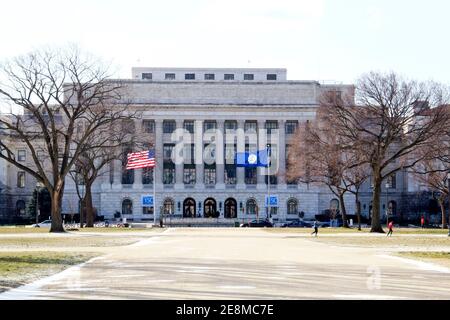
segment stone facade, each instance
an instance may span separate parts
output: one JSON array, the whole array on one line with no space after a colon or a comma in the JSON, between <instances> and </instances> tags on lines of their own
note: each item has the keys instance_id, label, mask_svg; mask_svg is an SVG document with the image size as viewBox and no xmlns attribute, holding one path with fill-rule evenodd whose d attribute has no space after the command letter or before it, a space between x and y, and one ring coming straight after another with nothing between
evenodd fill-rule
<instances>
[{"instance_id":1,"label":"stone facade","mask_svg":"<svg viewBox=\"0 0 450 320\"><path fill-rule=\"evenodd\" d=\"M330 90L353 94L353 85L325 85L315 81L287 81L285 69L197 69L133 68L131 80L119 79L124 85L124 103L128 103L130 112L139 111L143 118L135 121L136 130L143 130L143 120L150 120L154 122L153 132L155 139L156 163L155 175L156 181L156 219L163 212L169 213L174 217L186 217L186 210L195 205L194 216L204 217L205 200L213 201L220 219L256 219L256 212L247 212L251 202L256 201L259 217L264 218L269 215L264 205L265 195L278 195L279 205L270 214L274 221L296 220L302 212L306 218L311 218L330 208L330 201L335 198L326 187L300 184L289 185L282 173L286 170L286 155L292 132L288 124L305 122L314 119L321 92ZM277 128L278 165L280 172L277 183L268 189L262 169L258 167L255 184L246 184L245 168L235 168L235 177L226 181L224 161L218 161L215 166L215 176L213 185L205 184L206 167L203 162L195 163L195 184L184 184L184 164L174 164L174 183L164 184L164 151L166 146L173 144L173 135L163 127L168 120L174 123L173 129L185 128L186 122L193 122L193 136L203 137L206 123L213 122L216 129L222 132L228 122L236 122L236 130L246 131L246 123L255 123L259 135L269 123ZM116 212L132 221L154 221L153 213L143 213L140 196L153 193L153 184L144 184L142 180L142 170L134 170L134 184L122 184L122 163L116 160L93 185L93 201L99 215L113 220ZM73 182L68 177L63 202L63 214L78 213L79 205ZM13 191L24 197L30 197L35 181L27 176L27 187L18 189L13 187ZM8 167L7 184L13 186L17 175L17 169ZM216 159L224 158L224 142L218 141ZM237 153L245 151L245 140L238 138L235 144ZM131 200L132 207L131 214L122 213L124 201ZM354 212L354 202L348 194L347 210L350 215ZM195 153L202 155L205 144L195 145ZM185 80L186 73L195 74L195 79ZM224 80L225 74L234 74L234 80ZM214 79L205 80L205 74L215 74ZM244 75L249 79L249 74L253 74L253 80L244 80ZM165 74L175 74L175 80L172 75L166 81ZM17 196L12 199L12 204L18 200ZM191 197L195 204L188 201Z\"/></svg>"}]
</instances>

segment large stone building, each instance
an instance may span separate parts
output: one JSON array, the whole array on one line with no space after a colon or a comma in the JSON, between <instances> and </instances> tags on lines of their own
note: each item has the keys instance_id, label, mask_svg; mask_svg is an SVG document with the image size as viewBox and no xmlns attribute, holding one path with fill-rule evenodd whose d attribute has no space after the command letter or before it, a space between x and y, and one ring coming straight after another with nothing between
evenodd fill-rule
<instances>
[{"instance_id":1,"label":"large stone building","mask_svg":"<svg viewBox=\"0 0 450 320\"><path fill-rule=\"evenodd\" d=\"M156 216L163 212L174 218L215 217L222 219L251 219L270 215L274 221L284 221L298 218L301 213L310 218L336 204L335 198L326 187L301 184L285 181L286 159L291 137L298 123L314 119L320 96L323 92L332 90L344 94L353 94L353 85L325 84L314 81L287 81L287 69L198 69L176 68L133 68L131 80L120 80L126 87L126 100L130 111L139 111L142 117L134 122L136 133L150 134L154 137L157 165L155 170ZM142 208L141 196L153 193L153 177L151 170L141 169L130 171L123 170L123 162L116 161L109 167L109 174L102 175L94 185L94 206L98 209L98 214L110 219L119 216L135 221L154 220L152 208ZM229 161L236 152L255 151L267 144L272 144L278 159L277 172L268 179L264 168L242 168ZM19 211L30 196L35 183L32 178L9 166L2 177L11 188L10 210ZM194 161L175 164L170 155L175 147L174 132L181 129L194 140L187 147L196 155ZM63 213L76 213L80 209L73 182L67 181L63 206ZM216 147L213 151L215 162L197 161L210 145L212 140ZM217 132L226 132L228 136L239 132L231 143L225 139L210 138ZM269 210L264 207L267 194L278 199L277 205ZM354 213L353 201L348 201L348 212ZM247 134L256 136L258 141L248 140ZM25 179L15 183L15 179Z\"/></svg>"}]
</instances>

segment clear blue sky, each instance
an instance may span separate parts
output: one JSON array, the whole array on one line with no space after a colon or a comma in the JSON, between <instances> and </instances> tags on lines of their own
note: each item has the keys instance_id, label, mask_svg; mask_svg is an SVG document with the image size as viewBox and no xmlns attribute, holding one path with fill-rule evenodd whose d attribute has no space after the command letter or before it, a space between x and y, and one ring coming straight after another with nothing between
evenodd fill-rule
<instances>
[{"instance_id":1,"label":"clear blue sky","mask_svg":"<svg viewBox=\"0 0 450 320\"><path fill-rule=\"evenodd\" d=\"M166 0L162 1L144 0L101 0L59 1L45 0L35 1L15 0L2 2L0 15L0 60L24 53L44 45L60 45L75 43L118 66L117 77L131 77L131 66L182 67L284 67L288 69L288 79L336 80L349 83L355 81L361 73L372 70L381 71L394 70L412 78L424 80L431 79L450 84L450 49L448 16L450 11L450 0L419 0L284 0Z\"/></svg>"}]
</instances>

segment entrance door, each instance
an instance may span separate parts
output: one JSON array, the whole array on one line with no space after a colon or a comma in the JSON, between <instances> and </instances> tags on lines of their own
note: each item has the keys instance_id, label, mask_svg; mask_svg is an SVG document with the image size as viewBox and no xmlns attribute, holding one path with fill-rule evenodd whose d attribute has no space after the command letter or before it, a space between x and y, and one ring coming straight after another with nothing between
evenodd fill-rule
<instances>
[{"instance_id":1,"label":"entrance door","mask_svg":"<svg viewBox=\"0 0 450 320\"><path fill-rule=\"evenodd\" d=\"M237 218L237 204L236 200L232 198L228 198L225 202L225 208L224 217L229 219L236 218Z\"/></svg>"},{"instance_id":2,"label":"entrance door","mask_svg":"<svg viewBox=\"0 0 450 320\"><path fill-rule=\"evenodd\" d=\"M216 218L219 216L217 211L215 199L211 198L209 198L205 200L204 205L204 217L207 218Z\"/></svg>"},{"instance_id":3,"label":"entrance door","mask_svg":"<svg viewBox=\"0 0 450 320\"><path fill-rule=\"evenodd\" d=\"M190 218L196 217L196 204L195 200L191 198L188 198L184 200L183 207L183 217Z\"/></svg>"}]
</instances>

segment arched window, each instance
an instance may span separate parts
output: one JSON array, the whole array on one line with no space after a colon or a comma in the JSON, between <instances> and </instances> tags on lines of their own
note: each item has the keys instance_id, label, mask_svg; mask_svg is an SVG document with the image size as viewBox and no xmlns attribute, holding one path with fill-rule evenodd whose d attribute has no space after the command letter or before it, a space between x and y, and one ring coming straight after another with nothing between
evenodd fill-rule
<instances>
[{"instance_id":1,"label":"arched window","mask_svg":"<svg viewBox=\"0 0 450 320\"><path fill-rule=\"evenodd\" d=\"M248 199L246 203L246 213L250 215L256 215L256 212L257 204L255 199L251 198L252 199Z\"/></svg>"},{"instance_id":2,"label":"arched window","mask_svg":"<svg viewBox=\"0 0 450 320\"><path fill-rule=\"evenodd\" d=\"M25 201L21 200L18 200L16 203L16 214L19 215L23 215L25 214L25 210L26 206Z\"/></svg>"},{"instance_id":3,"label":"arched window","mask_svg":"<svg viewBox=\"0 0 450 320\"><path fill-rule=\"evenodd\" d=\"M394 216L398 215L397 214L397 205L396 201L390 201L388 205L388 209L389 215Z\"/></svg>"},{"instance_id":4,"label":"arched window","mask_svg":"<svg viewBox=\"0 0 450 320\"><path fill-rule=\"evenodd\" d=\"M170 198L166 198L164 201L163 208L165 216L166 215L174 214L174 201Z\"/></svg>"},{"instance_id":5,"label":"arched window","mask_svg":"<svg viewBox=\"0 0 450 320\"><path fill-rule=\"evenodd\" d=\"M133 213L133 208L132 201L129 199L124 199L122 203L122 214L125 215L129 215Z\"/></svg>"},{"instance_id":6,"label":"arched window","mask_svg":"<svg viewBox=\"0 0 450 320\"><path fill-rule=\"evenodd\" d=\"M288 200L287 205L287 214L290 215L297 215L298 213L298 201L296 199L292 198Z\"/></svg>"}]
</instances>

